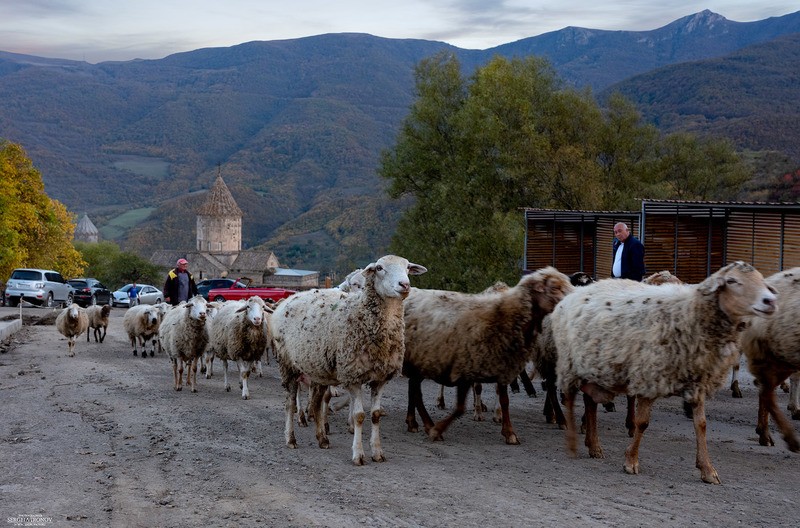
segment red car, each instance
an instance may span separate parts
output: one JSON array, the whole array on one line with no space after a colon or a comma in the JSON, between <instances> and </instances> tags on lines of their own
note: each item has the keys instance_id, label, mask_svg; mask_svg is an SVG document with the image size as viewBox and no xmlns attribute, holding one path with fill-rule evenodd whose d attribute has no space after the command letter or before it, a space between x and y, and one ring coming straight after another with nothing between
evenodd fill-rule
<instances>
[{"instance_id":1,"label":"red car","mask_svg":"<svg viewBox=\"0 0 800 528\"><path fill-rule=\"evenodd\" d=\"M208 299L211 301L220 301L245 300L253 296L258 296L267 301L276 302L293 294L297 291L280 288L258 287L250 287L251 280L247 278L240 278L228 287L220 288L214 288L208 291Z\"/></svg>"}]
</instances>

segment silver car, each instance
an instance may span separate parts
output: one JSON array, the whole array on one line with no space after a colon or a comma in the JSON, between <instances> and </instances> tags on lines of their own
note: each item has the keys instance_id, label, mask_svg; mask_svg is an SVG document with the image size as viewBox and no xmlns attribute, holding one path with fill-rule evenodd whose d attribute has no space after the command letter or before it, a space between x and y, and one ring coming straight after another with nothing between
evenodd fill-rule
<instances>
[{"instance_id":1,"label":"silver car","mask_svg":"<svg viewBox=\"0 0 800 528\"><path fill-rule=\"evenodd\" d=\"M138 291L138 304L157 304L163 301L164 297L162 291L152 285L142 284L137 284ZM113 292L111 301L113 306L121 306L130 307L129 291L133 284L127 284Z\"/></svg>"},{"instance_id":2,"label":"silver car","mask_svg":"<svg viewBox=\"0 0 800 528\"><path fill-rule=\"evenodd\" d=\"M5 296L6 306L17 306L21 300L34 304L47 307L53 307L58 305L69 306L73 301L73 289L59 273L53 270L20 268L14 270L6 284Z\"/></svg>"}]
</instances>

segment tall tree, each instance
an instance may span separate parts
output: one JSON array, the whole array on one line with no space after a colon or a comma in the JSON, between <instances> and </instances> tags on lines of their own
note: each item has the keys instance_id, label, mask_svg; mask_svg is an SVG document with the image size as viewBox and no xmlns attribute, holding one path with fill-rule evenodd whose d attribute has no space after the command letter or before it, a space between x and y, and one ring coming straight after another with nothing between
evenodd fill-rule
<instances>
[{"instance_id":1,"label":"tall tree","mask_svg":"<svg viewBox=\"0 0 800 528\"><path fill-rule=\"evenodd\" d=\"M110 241L102 241L97 243L75 242L75 246L87 264L85 272L86 276L96 278L111 288L117 288L134 281L151 284L160 287L166 275L166 271L139 256L134 253L122 251L118 245Z\"/></svg>"},{"instance_id":2,"label":"tall tree","mask_svg":"<svg viewBox=\"0 0 800 528\"><path fill-rule=\"evenodd\" d=\"M81 275L85 263L72 244L75 226L75 218L62 203L47 197L41 176L21 146L4 140L0 140L0 277L7 278L15 267L29 267L54 269L67 277Z\"/></svg>"},{"instance_id":3,"label":"tall tree","mask_svg":"<svg viewBox=\"0 0 800 528\"><path fill-rule=\"evenodd\" d=\"M429 271L416 282L423 287L478 292L497 280L515 283L519 277L523 248L522 207L598 210L636 210L642 197L707 199L720 197L729 183L740 181L743 171L730 146L723 142L700 142L689 136L661 137L653 126L643 122L633 106L618 94L611 97L606 108L600 108L589 92L564 88L545 59L533 57L508 60L498 56L465 80L456 57L445 53L421 62L415 72L416 98L399 134L395 148L382 154L379 175L389 180L388 193L393 197L412 196L413 202L400 221L390 249L428 267Z\"/></svg>"}]
</instances>

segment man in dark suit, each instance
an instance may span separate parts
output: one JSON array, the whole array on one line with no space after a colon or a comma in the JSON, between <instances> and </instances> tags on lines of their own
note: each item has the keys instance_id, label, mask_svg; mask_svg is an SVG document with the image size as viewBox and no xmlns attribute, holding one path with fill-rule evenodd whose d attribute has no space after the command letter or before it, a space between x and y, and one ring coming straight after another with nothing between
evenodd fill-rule
<instances>
[{"instance_id":1,"label":"man in dark suit","mask_svg":"<svg viewBox=\"0 0 800 528\"><path fill-rule=\"evenodd\" d=\"M638 239L631 235L628 227L625 223L619 222L614 227L614 231L615 239L613 244L612 275L615 278L621 278L630 279L636 281L641 281L645 273L644 256L644 248L642 243Z\"/></svg>"}]
</instances>

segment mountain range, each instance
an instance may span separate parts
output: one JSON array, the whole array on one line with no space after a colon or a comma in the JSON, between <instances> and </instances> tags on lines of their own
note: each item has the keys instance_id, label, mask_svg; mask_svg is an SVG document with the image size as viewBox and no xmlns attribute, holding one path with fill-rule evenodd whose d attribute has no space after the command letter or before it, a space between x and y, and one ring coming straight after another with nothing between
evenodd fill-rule
<instances>
[{"instance_id":1,"label":"mountain range","mask_svg":"<svg viewBox=\"0 0 800 528\"><path fill-rule=\"evenodd\" d=\"M22 145L43 176L47 192L77 214L88 213L105 237L147 257L155 249L194 248L194 211L219 172L243 211L244 246L269 248L287 266L341 273L370 261L385 249L404 204L388 201L375 171L381 151L390 147L414 97L413 69L419 61L445 49L457 55L467 73L497 55L512 57L534 54L546 57L569 86L591 89L600 99L617 89L638 105L645 117L666 131L684 130L729 137L741 151L769 151L787 167L800 164L797 100L800 89L800 12L755 22L739 23L705 10L651 31L606 31L572 27L483 50L465 50L435 41L382 38L364 34L330 34L291 40L249 42L232 47L200 49L155 60L89 63L0 52L0 137Z\"/></svg>"}]
</instances>

